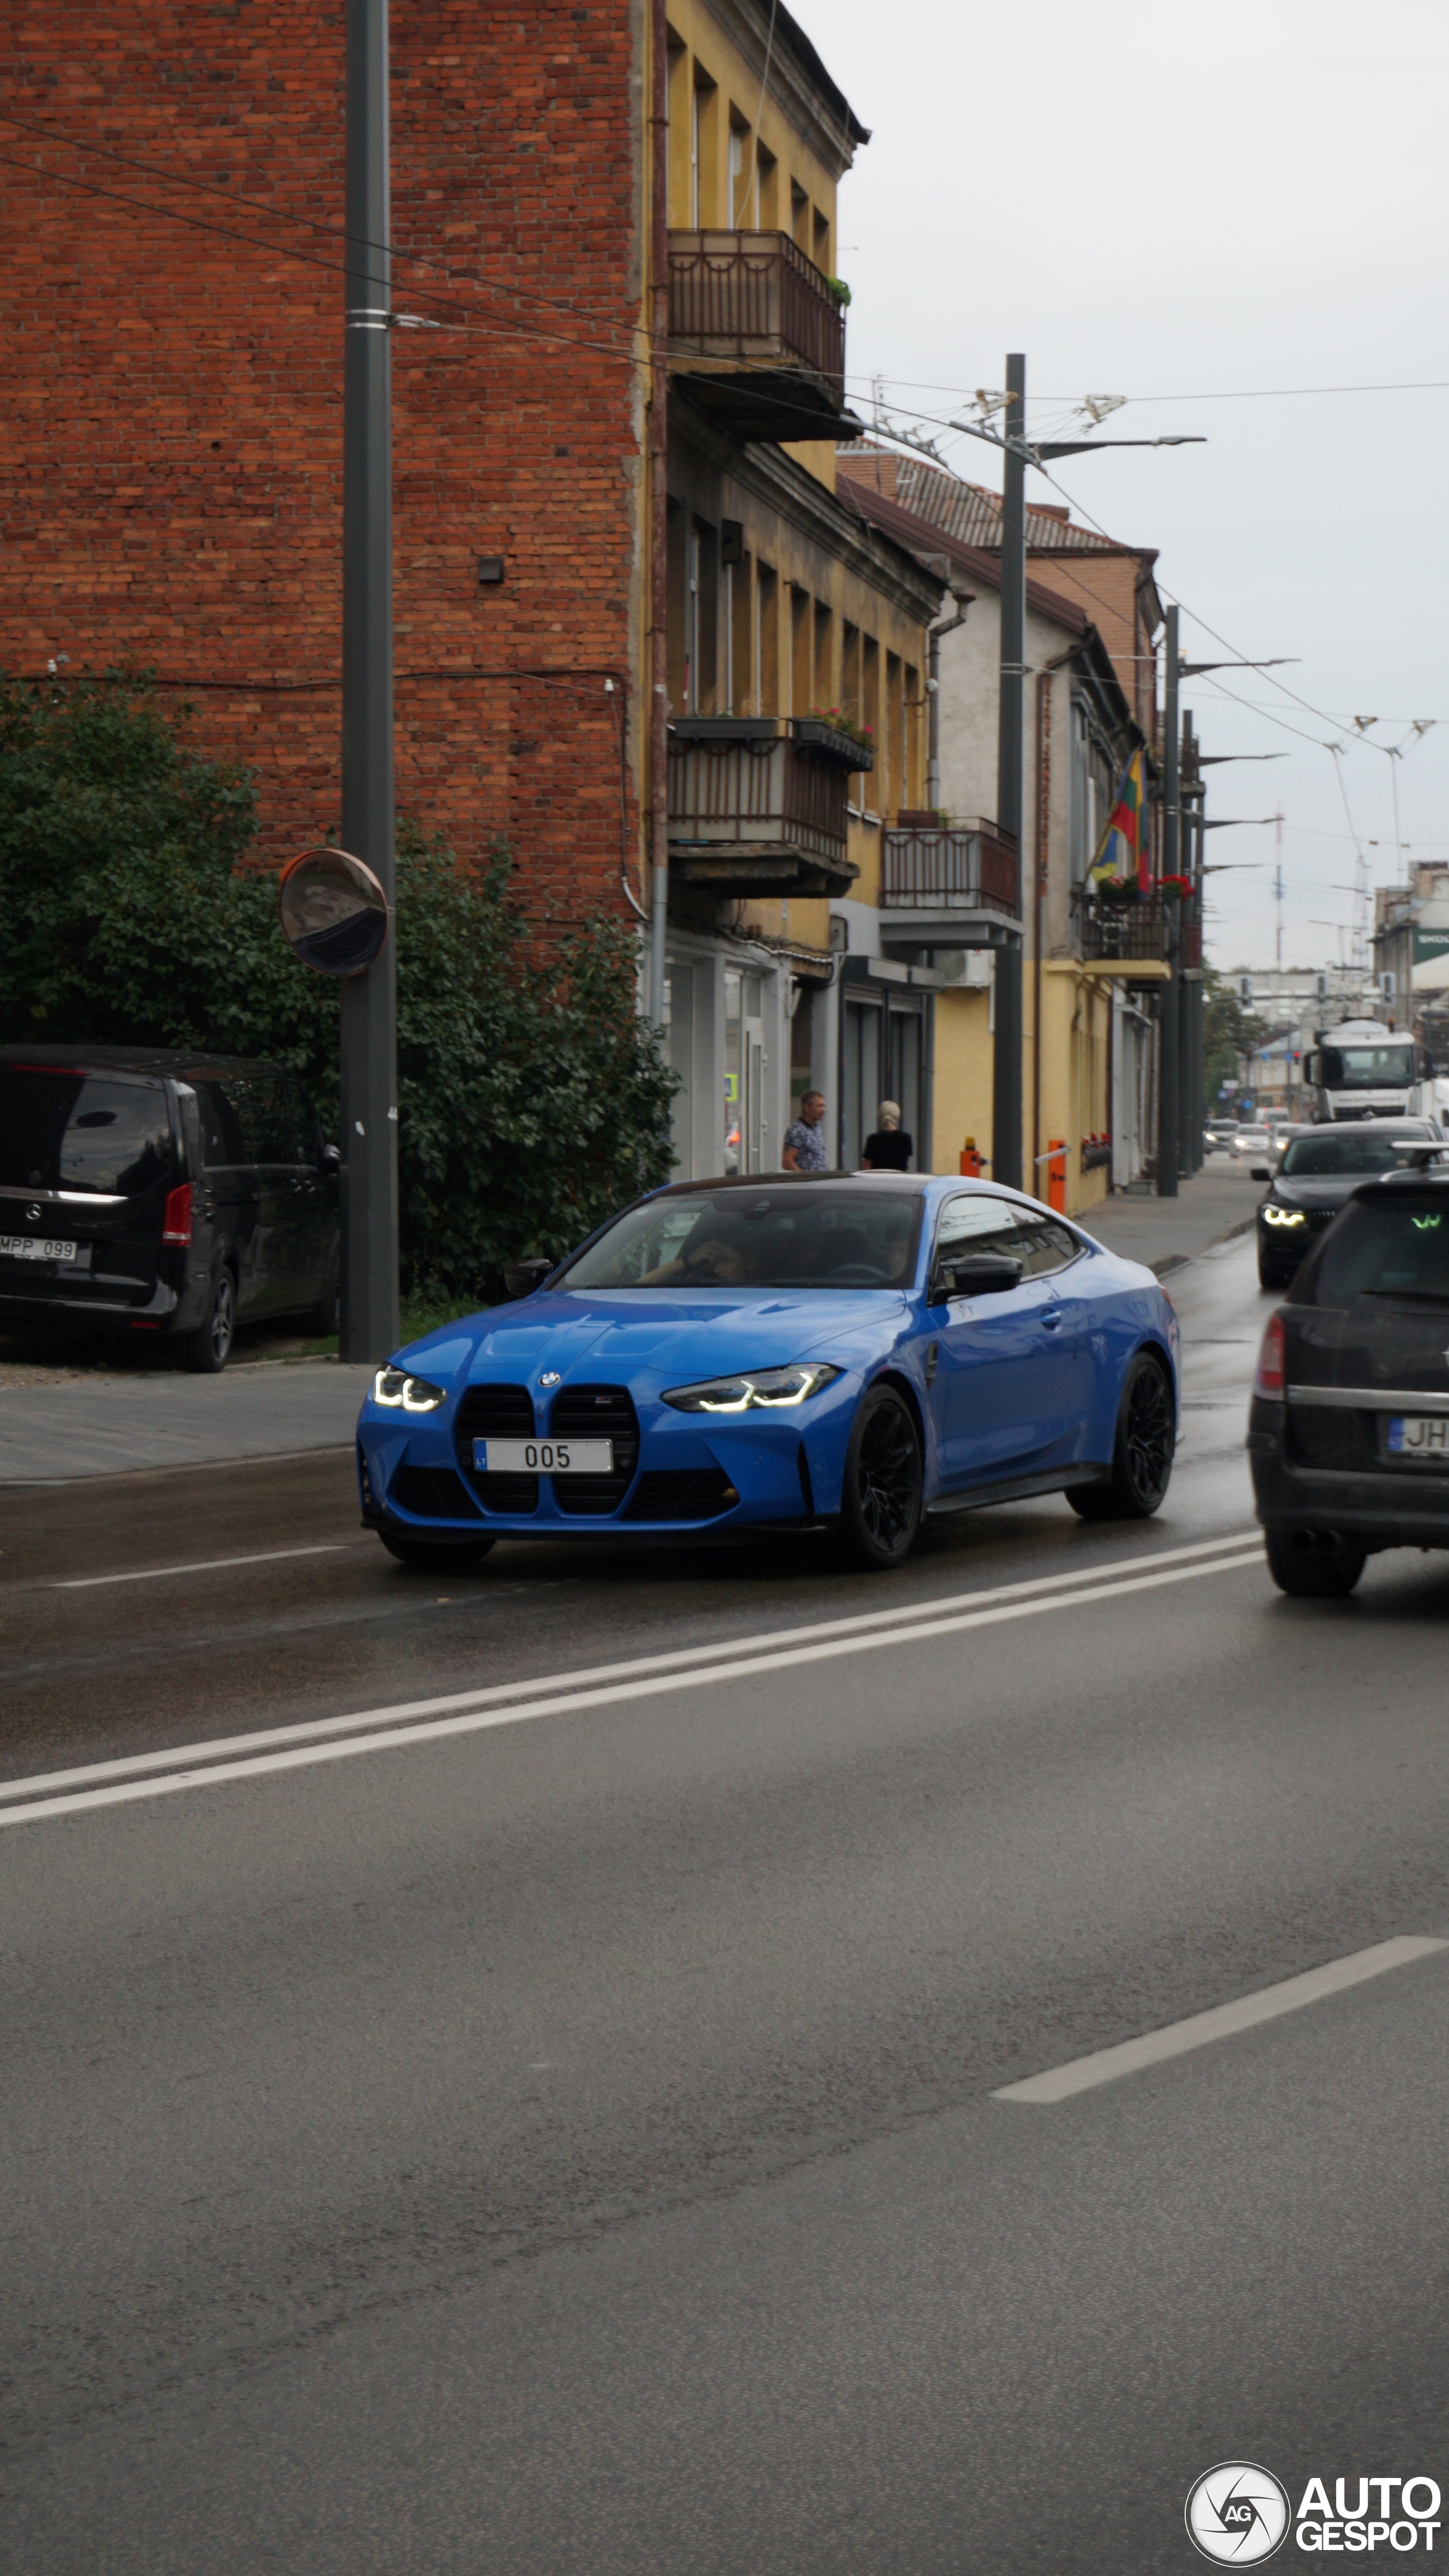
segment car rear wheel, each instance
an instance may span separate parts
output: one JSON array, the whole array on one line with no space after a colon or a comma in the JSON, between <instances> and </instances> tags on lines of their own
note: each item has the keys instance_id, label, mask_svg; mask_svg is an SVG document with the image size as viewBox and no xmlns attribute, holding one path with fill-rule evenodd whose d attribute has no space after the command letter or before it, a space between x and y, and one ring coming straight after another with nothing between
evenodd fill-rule
<instances>
[{"instance_id":1,"label":"car rear wheel","mask_svg":"<svg viewBox=\"0 0 1449 2576\"><path fill-rule=\"evenodd\" d=\"M1277 1586L1288 1596L1298 1598L1345 1598L1353 1591L1362 1572L1367 1554L1365 1547L1331 1532L1278 1527L1265 1530L1265 1548L1269 1569Z\"/></svg>"},{"instance_id":2,"label":"car rear wheel","mask_svg":"<svg viewBox=\"0 0 1449 2576\"><path fill-rule=\"evenodd\" d=\"M846 1456L840 1533L843 1550L852 1562L878 1571L903 1561L919 1532L923 1496L922 1448L914 1419L902 1396L890 1385L877 1385L866 1393L857 1412Z\"/></svg>"},{"instance_id":3,"label":"car rear wheel","mask_svg":"<svg viewBox=\"0 0 1449 2576\"><path fill-rule=\"evenodd\" d=\"M1111 1473L1105 1483L1069 1488L1067 1499L1080 1518L1097 1521L1146 1518L1154 1514L1164 1500L1171 1477L1175 1443L1171 1386L1162 1363L1147 1353L1139 1353L1130 1367L1120 1402Z\"/></svg>"},{"instance_id":4,"label":"car rear wheel","mask_svg":"<svg viewBox=\"0 0 1449 2576\"><path fill-rule=\"evenodd\" d=\"M465 1573L474 1570L496 1542L492 1536L455 1543L414 1539L383 1530L378 1533L384 1547L393 1558L413 1570L432 1573Z\"/></svg>"},{"instance_id":5,"label":"car rear wheel","mask_svg":"<svg viewBox=\"0 0 1449 2576\"><path fill-rule=\"evenodd\" d=\"M196 1373L218 1373L225 1367L232 1349L236 1318L236 1290L231 1271L224 1267L213 1278L207 1316L201 1327L194 1332L178 1337L174 1346L178 1365L185 1370Z\"/></svg>"}]
</instances>

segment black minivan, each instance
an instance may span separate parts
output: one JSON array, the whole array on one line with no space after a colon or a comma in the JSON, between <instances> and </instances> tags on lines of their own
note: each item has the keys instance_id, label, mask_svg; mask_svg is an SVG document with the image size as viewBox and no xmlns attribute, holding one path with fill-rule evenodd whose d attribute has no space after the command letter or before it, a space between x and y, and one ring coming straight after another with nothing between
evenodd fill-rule
<instances>
[{"instance_id":1,"label":"black minivan","mask_svg":"<svg viewBox=\"0 0 1449 2576\"><path fill-rule=\"evenodd\" d=\"M0 1048L0 1333L72 1332L164 1334L184 1367L211 1373L225 1367L237 1322L285 1314L306 1316L320 1333L335 1325L340 1262L339 1151L322 1137L317 1115L294 1075L275 1064L177 1050L13 1045Z\"/></svg>"}]
</instances>

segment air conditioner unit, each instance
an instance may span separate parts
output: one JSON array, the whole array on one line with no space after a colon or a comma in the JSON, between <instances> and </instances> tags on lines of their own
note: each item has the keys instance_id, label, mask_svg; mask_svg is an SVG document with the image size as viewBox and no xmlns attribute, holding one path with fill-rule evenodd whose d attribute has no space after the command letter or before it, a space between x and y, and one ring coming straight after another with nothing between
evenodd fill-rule
<instances>
[{"instance_id":1,"label":"air conditioner unit","mask_svg":"<svg viewBox=\"0 0 1449 2576\"><path fill-rule=\"evenodd\" d=\"M964 949L950 952L936 951L937 968L949 985L972 990L989 990L993 980L993 957L990 949Z\"/></svg>"}]
</instances>

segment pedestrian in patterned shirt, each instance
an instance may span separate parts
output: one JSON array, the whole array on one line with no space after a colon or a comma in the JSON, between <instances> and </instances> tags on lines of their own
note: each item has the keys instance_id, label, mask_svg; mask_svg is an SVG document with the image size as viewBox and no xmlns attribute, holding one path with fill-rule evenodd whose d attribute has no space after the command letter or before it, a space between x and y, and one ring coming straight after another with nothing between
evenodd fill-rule
<instances>
[{"instance_id":1,"label":"pedestrian in patterned shirt","mask_svg":"<svg viewBox=\"0 0 1449 2576\"><path fill-rule=\"evenodd\" d=\"M782 1164L784 1169L793 1172L823 1172L829 1167L823 1124L826 1105L824 1095L816 1089L806 1093L800 1104L800 1116L788 1127L784 1141Z\"/></svg>"}]
</instances>

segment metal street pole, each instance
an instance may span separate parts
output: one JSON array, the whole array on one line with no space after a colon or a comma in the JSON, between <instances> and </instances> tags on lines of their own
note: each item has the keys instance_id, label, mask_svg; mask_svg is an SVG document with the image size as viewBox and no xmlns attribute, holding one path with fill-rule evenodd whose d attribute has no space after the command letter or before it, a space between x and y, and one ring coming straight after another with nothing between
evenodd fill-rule
<instances>
[{"instance_id":1,"label":"metal street pole","mask_svg":"<svg viewBox=\"0 0 1449 2576\"><path fill-rule=\"evenodd\" d=\"M1203 1126L1207 1107L1205 1096L1205 935L1203 922L1205 890L1205 789L1199 747L1194 741L1194 755L1199 777L1193 819L1195 850L1193 867L1194 889L1194 918L1197 925L1198 974L1189 988L1191 1031L1192 1171L1201 1171L1205 1157Z\"/></svg>"},{"instance_id":2,"label":"metal street pole","mask_svg":"<svg viewBox=\"0 0 1449 2576\"><path fill-rule=\"evenodd\" d=\"M1191 713L1182 712L1179 787L1182 874L1193 880L1194 894L1179 905L1179 1177L1191 1177L1197 1167L1195 1144L1201 1133L1201 1114L1194 1083L1193 1052L1194 999L1197 988L1193 967L1192 926L1196 918L1196 751Z\"/></svg>"},{"instance_id":3,"label":"metal street pole","mask_svg":"<svg viewBox=\"0 0 1449 2576\"><path fill-rule=\"evenodd\" d=\"M1159 1022L1159 1112L1157 1149L1157 1195L1174 1198L1178 1193L1180 1136L1179 1025L1179 948L1175 906L1163 899L1163 914L1167 929L1167 979L1160 987L1162 1001ZM1179 611L1174 605L1166 610L1166 652L1163 803L1163 875L1178 874L1180 862L1179 672Z\"/></svg>"},{"instance_id":4,"label":"metal street pole","mask_svg":"<svg viewBox=\"0 0 1449 2576\"><path fill-rule=\"evenodd\" d=\"M1024 484L1026 356L1020 353L1007 356L1001 584L997 822L1014 839L1018 856L1019 886L1025 886L1022 800L1023 756L1026 545ZM993 1060L993 1180L1013 1189L1023 1187L1023 980L1021 939L1013 937L995 950L995 1030ZM1028 1186L1035 1193L1039 1175L1028 1175Z\"/></svg>"},{"instance_id":5,"label":"metal street pole","mask_svg":"<svg viewBox=\"0 0 1449 2576\"><path fill-rule=\"evenodd\" d=\"M346 0L346 227L343 487L342 844L376 874L392 907L395 895L390 377L390 224L387 0ZM373 966L343 982L341 1009L342 1213L341 1354L348 1361L384 1360L399 1339L395 939L390 935Z\"/></svg>"}]
</instances>

